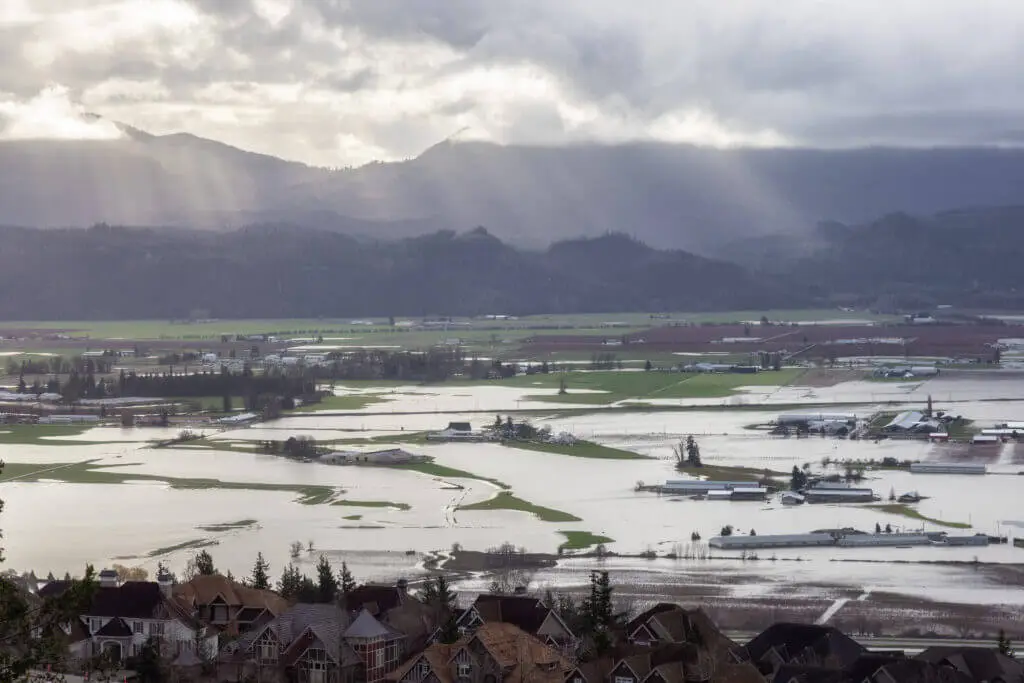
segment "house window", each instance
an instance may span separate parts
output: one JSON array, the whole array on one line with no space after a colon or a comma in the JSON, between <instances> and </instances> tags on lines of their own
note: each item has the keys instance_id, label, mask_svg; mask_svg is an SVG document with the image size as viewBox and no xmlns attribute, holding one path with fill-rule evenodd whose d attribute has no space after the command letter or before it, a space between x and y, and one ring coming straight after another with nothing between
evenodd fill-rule
<instances>
[{"instance_id":1,"label":"house window","mask_svg":"<svg viewBox=\"0 0 1024 683\"><path fill-rule=\"evenodd\" d=\"M89 625L90 633L95 633L102 628L102 618L89 618Z\"/></svg>"},{"instance_id":2,"label":"house window","mask_svg":"<svg viewBox=\"0 0 1024 683\"><path fill-rule=\"evenodd\" d=\"M160 621L156 621L148 623L148 635L153 636L164 636L164 622Z\"/></svg>"},{"instance_id":3,"label":"house window","mask_svg":"<svg viewBox=\"0 0 1024 683\"><path fill-rule=\"evenodd\" d=\"M614 676L614 683L633 683L633 679L631 677L621 676Z\"/></svg>"},{"instance_id":4,"label":"house window","mask_svg":"<svg viewBox=\"0 0 1024 683\"><path fill-rule=\"evenodd\" d=\"M426 660L422 660L418 663L416 671L419 678L425 678L429 674L430 670L429 664Z\"/></svg>"},{"instance_id":5,"label":"house window","mask_svg":"<svg viewBox=\"0 0 1024 683\"><path fill-rule=\"evenodd\" d=\"M141 621L133 621L133 634L144 634L144 623Z\"/></svg>"},{"instance_id":6,"label":"house window","mask_svg":"<svg viewBox=\"0 0 1024 683\"><path fill-rule=\"evenodd\" d=\"M467 663L459 663L457 666L457 676L460 678L469 678L471 674L471 665Z\"/></svg>"},{"instance_id":7,"label":"house window","mask_svg":"<svg viewBox=\"0 0 1024 683\"><path fill-rule=\"evenodd\" d=\"M255 650L259 660L264 663L272 663L277 661L278 657L278 647L276 641L269 633L265 634L257 641Z\"/></svg>"},{"instance_id":8,"label":"house window","mask_svg":"<svg viewBox=\"0 0 1024 683\"><path fill-rule=\"evenodd\" d=\"M328 683L328 678L327 674L330 661L327 657L326 652L319 648L310 648L303 657L300 666L304 673L304 683Z\"/></svg>"}]
</instances>

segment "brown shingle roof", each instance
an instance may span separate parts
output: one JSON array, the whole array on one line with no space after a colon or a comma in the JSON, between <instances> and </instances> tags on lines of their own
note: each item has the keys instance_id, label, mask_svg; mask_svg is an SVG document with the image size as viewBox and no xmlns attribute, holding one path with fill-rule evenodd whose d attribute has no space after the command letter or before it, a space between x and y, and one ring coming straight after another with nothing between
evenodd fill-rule
<instances>
[{"instance_id":1,"label":"brown shingle roof","mask_svg":"<svg viewBox=\"0 0 1024 683\"><path fill-rule=\"evenodd\" d=\"M474 603L473 608L484 622L504 622L513 624L527 633L536 634L552 611L538 599L527 596L508 596L484 594L478 596Z\"/></svg>"},{"instance_id":2,"label":"brown shingle roof","mask_svg":"<svg viewBox=\"0 0 1024 683\"><path fill-rule=\"evenodd\" d=\"M256 589L244 586L219 575L200 575L185 583L175 585L173 592L174 596L194 605L210 605L220 596L228 606L265 609L277 617L289 608L286 600L273 591Z\"/></svg>"},{"instance_id":3,"label":"brown shingle roof","mask_svg":"<svg viewBox=\"0 0 1024 683\"><path fill-rule=\"evenodd\" d=\"M472 636L465 637L453 645L433 644L422 653L410 659L387 677L391 680L400 680L424 657L429 664L432 671L441 683L453 683L451 660L472 641L477 640L505 672L504 680L514 680L518 683L563 683L566 674L573 669L572 664L553 649L512 624L497 622L484 623Z\"/></svg>"}]
</instances>

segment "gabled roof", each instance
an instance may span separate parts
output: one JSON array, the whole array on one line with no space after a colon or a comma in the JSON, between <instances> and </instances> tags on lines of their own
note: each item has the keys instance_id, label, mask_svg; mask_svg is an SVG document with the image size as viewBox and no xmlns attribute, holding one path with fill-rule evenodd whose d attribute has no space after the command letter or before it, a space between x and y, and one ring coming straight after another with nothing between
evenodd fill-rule
<instances>
[{"instance_id":1,"label":"gabled roof","mask_svg":"<svg viewBox=\"0 0 1024 683\"><path fill-rule=\"evenodd\" d=\"M99 636L120 638L127 637L131 637L133 633L131 628L120 618L113 618L106 623L102 628L97 631L95 635Z\"/></svg>"},{"instance_id":2,"label":"gabled roof","mask_svg":"<svg viewBox=\"0 0 1024 683\"><path fill-rule=\"evenodd\" d=\"M345 631L344 638L355 638L364 639L400 637L400 634L389 628L376 619L365 609L363 609Z\"/></svg>"},{"instance_id":3,"label":"gabled roof","mask_svg":"<svg viewBox=\"0 0 1024 683\"><path fill-rule=\"evenodd\" d=\"M527 633L536 634L548 617L554 613L551 609L545 606L538 598L526 596L509 596L482 594L477 597L471 609L475 611L484 623L501 622L512 624Z\"/></svg>"},{"instance_id":4,"label":"gabled roof","mask_svg":"<svg viewBox=\"0 0 1024 683\"><path fill-rule=\"evenodd\" d=\"M832 661L834 668L843 668L851 664L866 652L865 648L835 628L826 626L786 623L778 623L771 626L750 641L741 650L751 661L758 662L770 651L774 649L786 663L805 656L810 651L818 661Z\"/></svg>"},{"instance_id":5,"label":"gabled roof","mask_svg":"<svg viewBox=\"0 0 1024 683\"><path fill-rule=\"evenodd\" d=\"M627 623L626 630L627 634L630 634L641 626L645 625L652 617L660 613L669 611L679 609L678 605L671 603L658 603L648 609Z\"/></svg>"},{"instance_id":6,"label":"gabled roof","mask_svg":"<svg viewBox=\"0 0 1024 683\"><path fill-rule=\"evenodd\" d=\"M915 659L949 666L979 681L989 681L999 678L1005 681L1016 681L1024 678L1024 664L1004 655L993 649L964 647L932 647L921 652Z\"/></svg>"},{"instance_id":7,"label":"gabled roof","mask_svg":"<svg viewBox=\"0 0 1024 683\"><path fill-rule=\"evenodd\" d=\"M84 615L98 617L119 617L133 619L156 619L158 608L166 602L157 582L130 581L117 586L97 586L93 595L92 603ZM43 598L56 597L64 593L72 584L64 581L48 582L38 593Z\"/></svg>"},{"instance_id":8,"label":"gabled roof","mask_svg":"<svg viewBox=\"0 0 1024 683\"><path fill-rule=\"evenodd\" d=\"M198 606L212 604L219 596L227 606L243 608L257 608L266 609L276 616L284 612L288 607L288 602L275 592L246 587L219 575L200 575L185 583L174 585L173 595L187 603Z\"/></svg>"},{"instance_id":9,"label":"gabled roof","mask_svg":"<svg viewBox=\"0 0 1024 683\"><path fill-rule=\"evenodd\" d=\"M602 683L610 673L615 663L614 659L610 657L603 657L595 660L578 663L574 669L566 673L566 681L569 683L578 675L587 683Z\"/></svg>"},{"instance_id":10,"label":"gabled roof","mask_svg":"<svg viewBox=\"0 0 1024 683\"><path fill-rule=\"evenodd\" d=\"M449 661L455 650L456 645L450 644L436 643L427 648L422 652L406 661L393 672L387 676L387 680L399 681L422 660L427 662L432 673L439 679L440 683L453 683Z\"/></svg>"},{"instance_id":11,"label":"gabled roof","mask_svg":"<svg viewBox=\"0 0 1024 683\"><path fill-rule=\"evenodd\" d=\"M239 639L238 650L248 650L267 630L271 631L282 648L288 648L313 625L322 639L340 642L343 634L349 623L348 615L336 605L298 603L262 627L244 634Z\"/></svg>"},{"instance_id":12,"label":"gabled roof","mask_svg":"<svg viewBox=\"0 0 1024 683\"><path fill-rule=\"evenodd\" d=\"M397 607L401 606L407 599L406 592L394 585L372 584L364 584L345 594L344 599L346 608L351 611L360 611L364 609L374 616L380 616Z\"/></svg>"}]
</instances>

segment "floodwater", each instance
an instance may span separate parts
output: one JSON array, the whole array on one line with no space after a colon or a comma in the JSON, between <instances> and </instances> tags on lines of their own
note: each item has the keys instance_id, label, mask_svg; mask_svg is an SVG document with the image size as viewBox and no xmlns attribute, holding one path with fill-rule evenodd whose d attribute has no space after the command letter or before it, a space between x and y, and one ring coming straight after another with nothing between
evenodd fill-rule
<instances>
[{"instance_id":1,"label":"floodwater","mask_svg":"<svg viewBox=\"0 0 1024 683\"><path fill-rule=\"evenodd\" d=\"M1017 501L1024 486L1009 446L997 446L987 476L915 475L905 471L870 470L864 483L884 499L913 490L928 498L914 507L924 516L971 525L969 530L950 529L859 505L782 506L778 503L693 501L633 490L638 482L655 483L682 476L674 470L673 445L690 433L698 436L704 463L786 471L808 462L819 472L824 460L938 459L942 452L922 442L774 438L746 427L774 419L770 400L763 410L601 413L556 417L561 405L540 404L552 414L532 422L649 456L648 460L602 460L526 451L485 443L433 444L408 448L433 457L438 464L504 482L518 498L579 517L581 522L545 522L524 511L457 511L458 506L490 499L499 489L480 479L438 477L411 471L298 463L272 456L189 447L153 449L146 442L175 435L177 430L95 428L71 439L92 445L49 443L0 447L0 459L21 463L69 463L93 460L130 476L213 479L242 484L333 487L341 500L400 503L411 508L300 504L298 490L186 489L146 480L110 485L11 481L0 484L0 496L6 501L2 522L7 567L59 574L91 562L98 566L117 562L154 568L159 559L181 569L192 550L167 548L200 541L217 544L209 549L220 567L239 575L247 573L257 552L263 551L276 571L288 562L291 542L312 543L316 551L299 556L299 563L313 563L320 552L347 561L361 579L412 575L426 554L446 551L456 544L480 551L507 541L537 552L554 552L565 539L558 531L580 530L610 537L609 549L622 553L689 554L693 531L705 541L730 524L740 533L789 533L848 526L870 531L876 526L1024 536L1024 515ZM775 590L787 582L848 585L963 602L1024 604L1024 587L991 586L965 580L971 562L1024 563L1024 550L1005 544L982 548L786 549L759 552L759 561L740 561L737 552L715 551L716 560L610 560L635 573L661 572L676 578L714 573L734 575L745 590ZM490 414L533 403L522 398L541 389L490 386L395 389L392 402L374 405L356 415L321 413L218 434L214 438L234 443L308 433L320 439L394 435L444 427L449 421L492 422ZM1024 407L1011 401L982 403L976 397L1024 397L1020 382L936 379L921 385L861 382L829 388L780 390L832 396L856 396L864 403L841 411L867 415L877 408L877 393L919 402L932 393L939 407L984 421L1021 419ZM573 581L594 565L594 560L574 560L544 575L547 582ZM241 529L202 528L255 519ZM957 400L945 405L944 391Z\"/></svg>"}]
</instances>

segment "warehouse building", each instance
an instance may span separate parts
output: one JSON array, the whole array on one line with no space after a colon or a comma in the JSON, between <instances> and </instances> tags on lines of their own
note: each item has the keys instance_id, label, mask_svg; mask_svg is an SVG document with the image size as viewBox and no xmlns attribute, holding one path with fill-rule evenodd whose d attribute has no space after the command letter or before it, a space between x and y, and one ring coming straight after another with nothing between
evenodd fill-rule
<instances>
[{"instance_id":1,"label":"warehouse building","mask_svg":"<svg viewBox=\"0 0 1024 683\"><path fill-rule=\"evenodd\" d=\"M963 463L912 463L909 470L914 473L951 474L963 474L982 475L987 473L987 468L985 464Z\"/></svg>"}]
</instances>

